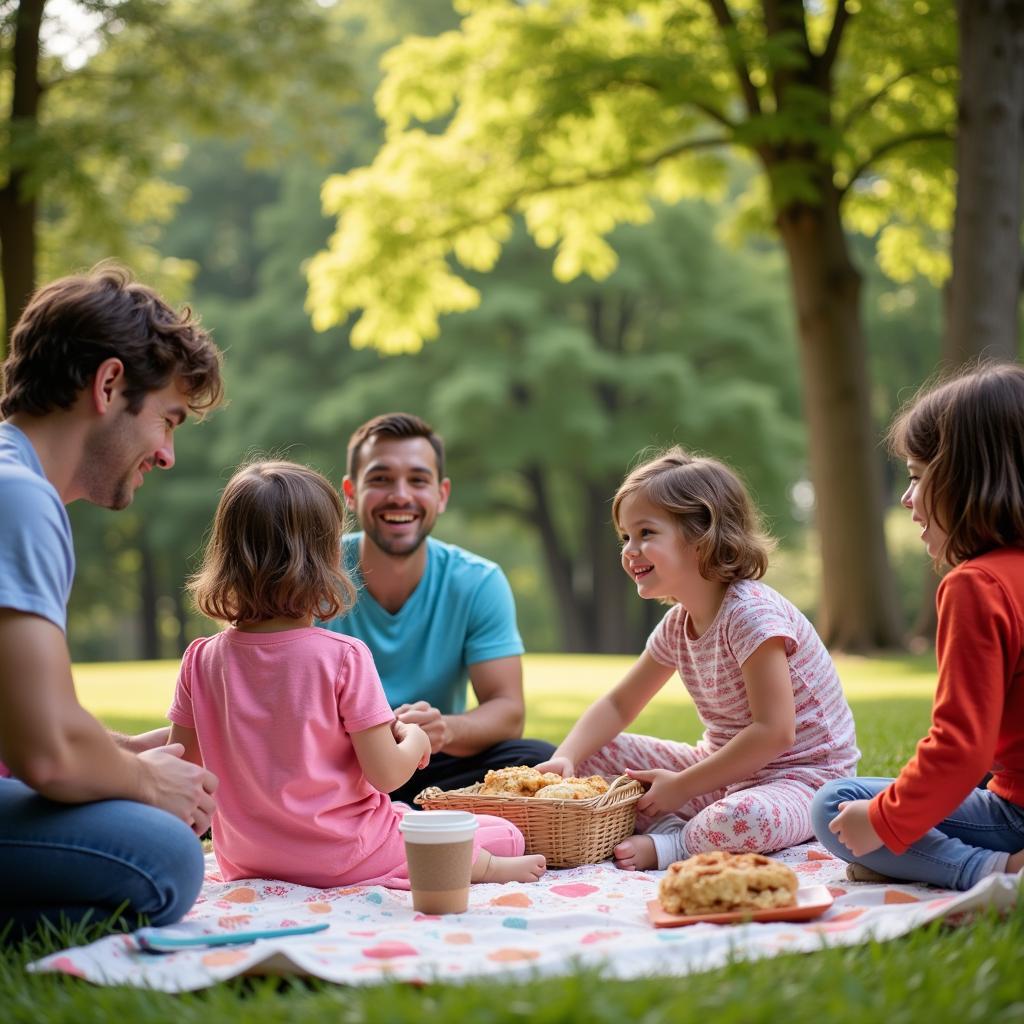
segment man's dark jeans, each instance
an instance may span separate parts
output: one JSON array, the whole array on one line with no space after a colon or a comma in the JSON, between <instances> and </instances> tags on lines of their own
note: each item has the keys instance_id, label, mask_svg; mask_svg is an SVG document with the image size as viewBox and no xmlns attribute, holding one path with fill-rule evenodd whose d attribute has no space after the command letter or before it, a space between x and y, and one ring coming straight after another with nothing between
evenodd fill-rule
<instances>
[{"instance_id":1,"label":"man's dark jeans","mask_svg":"<svg viewBox=\"0 0 1024 1024\"><path fill-rule=\"evenodd\" d=\"M476 754L465 757L455 757L441 753L433 755L429 764L426 768L415 773L409 782L390 794L393 800L402 801L416 807L412 800L422 789L433 786L446 790L461 788L482 781L487 770L517 765L534 765L549 759L556 748L546 741L522 738L504 741Z\"/></svg>"}]
</instances>

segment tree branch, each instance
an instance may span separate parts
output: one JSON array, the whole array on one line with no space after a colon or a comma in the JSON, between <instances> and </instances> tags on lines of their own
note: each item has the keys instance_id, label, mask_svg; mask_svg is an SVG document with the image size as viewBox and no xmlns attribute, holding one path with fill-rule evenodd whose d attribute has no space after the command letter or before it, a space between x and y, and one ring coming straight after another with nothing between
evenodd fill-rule
<instances>
[{"instance_id":1,"label":"tree branch","mask_svg":"<svg viewBox=\"0 0 1024 1024\"><path fill-rule=\"evenodd\" d=\"M713 13L725 37L725 41L749 115L753 117L761 115L761 106L758 92L750 77L749 70L739 49L737 26L725 0L708 0Z\"/></svg>"},{"instance_id":2,"label":"tree branch","mask_svg":"<svg viewBox=\"0 0 1024 1024\"><path fill-rule=\"evenodd\" d=\"M519 201L525 197L545 194L616 179L635 172L653 167L663 160L691 151L722 146L732 142L727 136L686 140L667 147L647 158L599 173L587 174L573 180L549 183L538 187L524 187L504 198L499 205L487 214L462 221L435 235L430 235L431 240L450 244L453 238L471 227L492 222L496 218L511 213Z\"/></svg>"},{"instance_id":3,"label":"tree branch","mask_svg":"<svg viewBox=\"0 0 1024 1024\"><path fill-rule=\"evenodd\" d=\"M881 86L879 90L851 108L841 123L840 130L844 134L851 128L855 121L869 112L877 102L884 98L891 89L902 80L939 69L956 68L953 64L941 63L922 67L908 68L895 75Z\"/></svg>"},{"instance_id":4,"label":"tree branch","mask_svg":"<svg viewBox=\"0 0 1024 1024\"><path fill-rule=\"evenodd\" d=\"M696 100L690 101L692 106L722 126L732 131L736 130L736 124L723 113L716 108L708 104Z\"/></svg>"},{"instance_id":5,"label":"tree branch","mask_svg":"<svg viewBox=\"0 0 1024 1024\"><path fill-rule=\"evenodd\" d=\"M615 168L600 172L584 175L573 180L552 183L538 188L525 188L510 197L508 201L494 216L507 212L523 197L529 195L538 195L621 178L640 170L650 169L664 160L688 152L731 144L732 140L727 135L684 140L667 147L643 159L639 159Z\"/></svg>"},{"instance_id":6,"label":"tree branch","mask_svg":"<svg viewBox=\"0 0 1024 1024\"><path fill-rule=\"evenodd\" d=\"M844 0L838 0L836 12L826 45L819 58L818 65L825 78L829 77L838 53L843 33L851 15Z\"/></svg>"},{"instance_id":7,"label":"tree branch","mask_svg":"<svg viewBox=\"0 0 1024 1024\"><path fill-rule=\"evenodd\" d=\"M714 121L731 130L735 130L736 124L717 108L708 103L697 100L688 100L689 105L703 113ZM605 83L606 88L618 84L623 84L629 86L639 86L658 94L662 94L662 85L658 81L642 77L625 76L612 79Z\"/></svg>"},{"instance_id":8,"label":"tree branch","mask_svg":"<svg viewBox=\"0 0 1024 1024\"><path fill-rule=\"evenodd\" d=\"M878 160L889 153L903 146L917 142L942 140L949 141L953 140L952 132L940 130L928 130L900 136L889 140L878 147L854 170L845 186L838 191L840 199L848 192L856 181Z\"/></svg>"}]
</instances>

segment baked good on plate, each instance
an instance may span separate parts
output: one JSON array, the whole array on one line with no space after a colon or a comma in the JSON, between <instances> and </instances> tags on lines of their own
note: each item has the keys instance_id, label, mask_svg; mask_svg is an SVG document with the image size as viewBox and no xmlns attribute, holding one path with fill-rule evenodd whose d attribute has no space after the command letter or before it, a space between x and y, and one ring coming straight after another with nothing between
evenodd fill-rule
<instances>
[{"instance_id":1,"label":"baked good on plate","mask_svg":"<svg viewBox=\"0 0 1024 1024\"><path fill-rule=\"evenodd\" d=\"M795 905L799 879L787 865L760 854L713 851L694 855L686 860L672 863L659 884L658 898L663 909L669 913L691 915L791 907Z\"/></svg>"}]
</instances>

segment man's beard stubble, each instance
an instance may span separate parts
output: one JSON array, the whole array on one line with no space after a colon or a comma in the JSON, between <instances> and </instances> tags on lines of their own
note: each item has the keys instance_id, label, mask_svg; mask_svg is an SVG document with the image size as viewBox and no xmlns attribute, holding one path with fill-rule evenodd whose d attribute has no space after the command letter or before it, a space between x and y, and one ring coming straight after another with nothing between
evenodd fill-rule
<instances>
[{"instance_id":1,"label":"man's beard stubble","mask_svg":"<svg viewBox=\"0 0 1024 1024\"><path fill-rule=\"evenodd\" d=\"M133 478L137 468L136 462L118 475L118 467L124 464L131 444L130 413L122 412L115 423L106 430L89 438L84 455L84 487L87 501L100 507L120 511L132 503L134 496Z\"/></svg>"}]
</instances>

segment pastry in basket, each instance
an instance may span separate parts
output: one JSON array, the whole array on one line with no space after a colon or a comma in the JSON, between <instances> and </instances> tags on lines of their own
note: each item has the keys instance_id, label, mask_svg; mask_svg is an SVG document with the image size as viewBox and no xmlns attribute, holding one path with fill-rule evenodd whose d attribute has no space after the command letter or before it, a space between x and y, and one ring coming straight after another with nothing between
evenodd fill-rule
<instances>
[{"instance_id":1,"label":"pastry in basket","mask_svg":"<svg viewBox=\"0 0 1024 1024\"><path fill-rule=\"evenodd\" d=\"M543 786L534 795L539 799L561 799L584 800L599 796L606 792L609 787L607 781L600 776L595 775L584 779L575 777L563 778L557 776L557 781Z\"/></svg>"},{"instance_id":2,"label":"pastry in basket","mask_svg":"<svg viewBox=\"0 0 1024 1024\"><path fill-rule=\"evenodd\" d=\"M695 854L687 860L672 863L659 884L659 901L663 909L669 913L691 915L788 907L796 905L797 876L787 865L759 854L738 854L721 851Z\"/></svg>"},{"instance_id":3,"label":"pastry in basket","mask_svg":"<svg viewBox=\"0 0 1024 1024\"><path fill-rule=\"evenodd\" d=\"M543 786L555 782L562 782L561 777L553 773L539 773L536 768L525 766L512 766L488 771L478 794L483 795L506 796L532 796Z\"/></svg>"}]
</instances>

